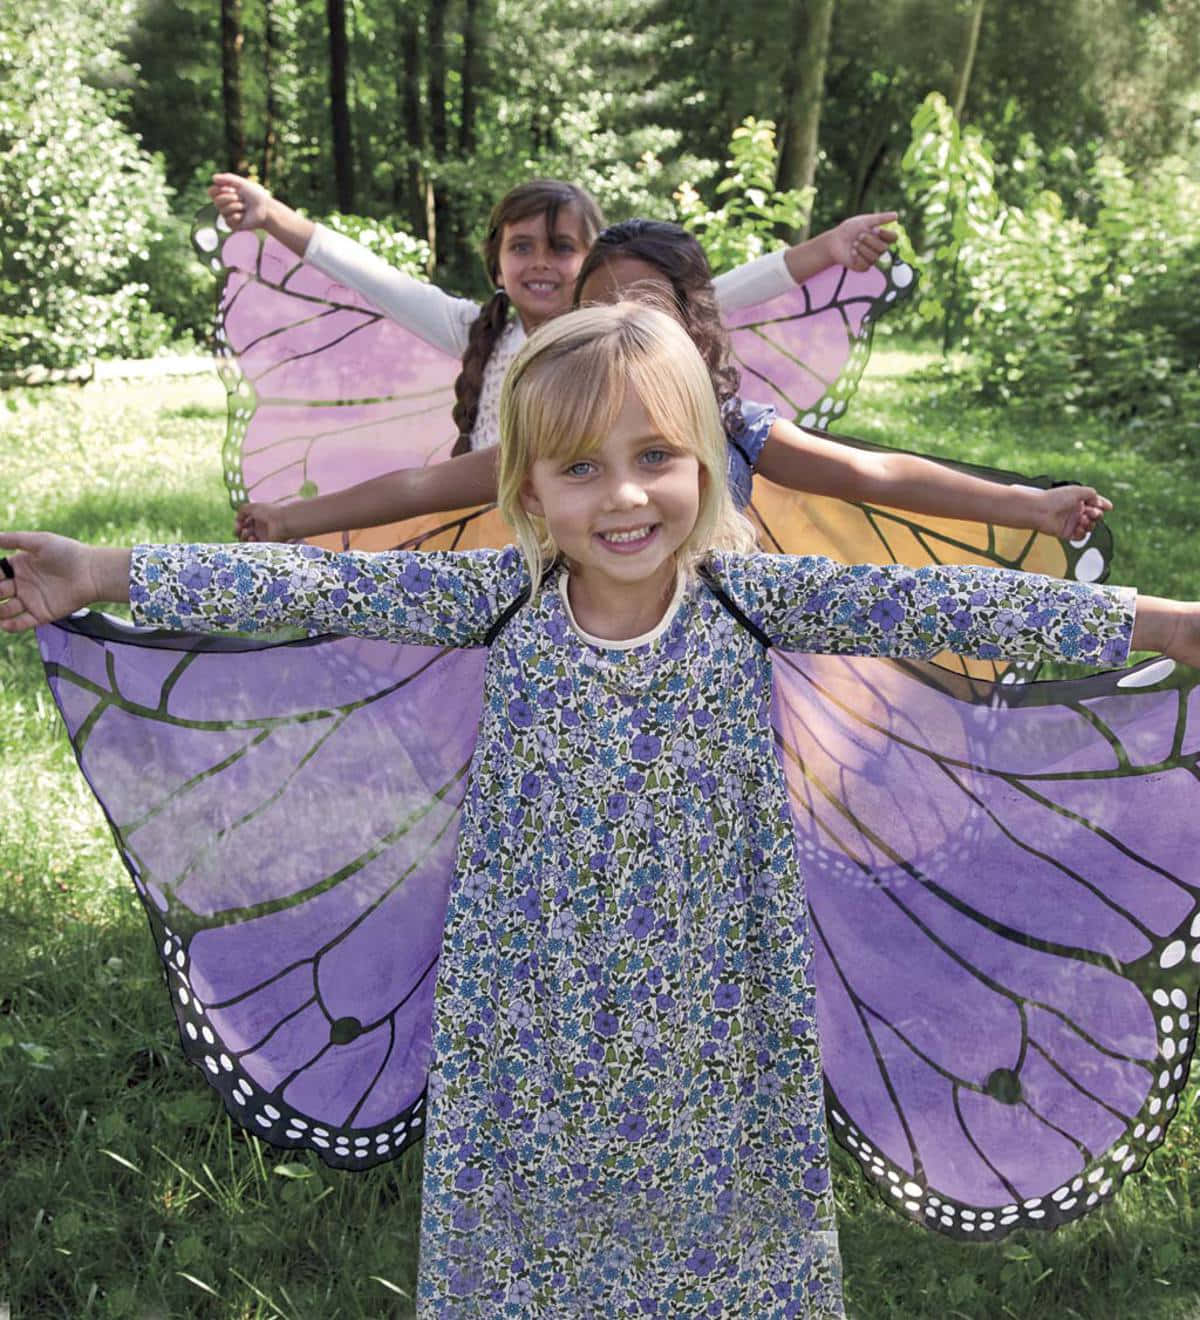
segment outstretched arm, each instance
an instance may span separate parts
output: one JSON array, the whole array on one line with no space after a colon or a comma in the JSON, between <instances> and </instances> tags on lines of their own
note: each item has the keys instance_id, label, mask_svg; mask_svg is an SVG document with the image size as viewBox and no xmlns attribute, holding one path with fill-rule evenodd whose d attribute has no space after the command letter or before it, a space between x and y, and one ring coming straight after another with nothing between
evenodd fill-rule
<instances>
[{"instance_id":1,"label":"outstretched arm","mask_svg":"<svg viewBox=\"0 0 1200 1320\"><path fill-rule=\"evenodd\" d=\"M885 227L898 218L895 212L859 214L846 219L836 226L787 249L784 258L789 273L796 283L801 283L830 266L841 265L860 272L869 269L898 237L897 232Z\"/></svg>"},{"instance_id":2,"label":"outstretched arm","mask_svg":"<svg viewBox=\"0 0 1200 1320\"><path fill-rule=\"evenodd\" d=\"M716 277L713 284L721 310L728 313L791 293L795 287L833 265L843 265L857 271L868 270L898 235L883 226L897 217L895 212L855 215L816 237L786 249L777 249Z\"/></svg>"},{"instance_id":3,"label":"outstretched arm","mask_svg":"<svg viewBox=\"0 0 1200 1320\"><path fill-rule=\"evenodd\" d=\"M315 228L314 223L295 212L254 181L232 173L216 173L207 193L222 217L232 230L262 228L298 256L303 258Z\"/></svg>"},{"instance_id":4,"label":"outstretched arm","mask_svg":"<svg viewBox=\"0 0 1200 1320\"><path fill-rule=\"evenodd\" d=\"M772 426L756 471L783 487L860 503L879 504L920 514L1029 529L1070 540L1082 537L1112 508L1111 502L1088 486L1074 485L1043 489L989 481L915 455L856 449L778 419Z\"/></svg>"},{"instance_id":5,"label":"outstretched arm","mask_svg":"<svg viewBox=\"0 0 1200 1320\"><path fill-rule=\"evenodd\" d=\"M445 512L495 501L497 492L499 449L494 447L475 451L428 466L398 470L323 497L284 503L248 503L238 508L234 532L241 541L285 541L352 529L372 527L423 515Z\"/></svg>"}]
</instances>

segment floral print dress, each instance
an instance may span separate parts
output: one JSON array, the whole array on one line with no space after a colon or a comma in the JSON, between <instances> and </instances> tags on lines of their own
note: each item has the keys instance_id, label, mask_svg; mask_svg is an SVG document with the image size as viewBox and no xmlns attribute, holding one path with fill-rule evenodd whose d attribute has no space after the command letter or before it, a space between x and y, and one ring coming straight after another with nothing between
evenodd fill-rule
<instances>
[{"instance_id":1,"label":"floral print dress","mask_svg":"<svg viewBox=\"0 0 1200 1320\"><path fill-rule=\"evenodd\" d=\"M681 578L674 601L654 633L621 645L588 637L573 624L563 570L556 570L494 638L486 671L484 711L462 818L437 988L422 1206L419 1314L431 1317L811 1317L843 1314L830 1187L805 892L771 726L771 661L763 646L700 581ZM978 568L845 567L821 558L713 555L712 575L748 620L783 649L927 657L949 646L962 653L1120 662L1132 631L1132 592ZM138 621L173 628L273 628L285 623L435 645L479 646L506 605L529 586L518 552L347 554L273 546L138 548L130 588Z\"/></svg>"}]
</instances>

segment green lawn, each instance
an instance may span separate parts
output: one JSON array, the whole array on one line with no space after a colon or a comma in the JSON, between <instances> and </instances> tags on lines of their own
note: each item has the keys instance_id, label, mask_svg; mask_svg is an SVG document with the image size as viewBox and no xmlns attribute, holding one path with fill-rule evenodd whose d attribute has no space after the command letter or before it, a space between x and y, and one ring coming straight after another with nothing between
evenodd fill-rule
<instances>
[{"instance_id":1,"label":"green lawn","mask_svg":"<svg viewBox=\"0 0 1200 1320\"><path fill-rule=\"evenodd\" d=\"M30 638L0 640L0 1002L0 1295L15 1320L45 1317L380 1317L412 1314L420 1152L365 1174L335 1174L310 1158L266 1148L233 1128L194 1068L184 1064L142 912L66 745ZM1194 1090L1162 1151L1111 1206L1079 1225L1044 1237L1014 1237L994 1247L961 1247L908 1225L883 1208L842 1156L836 1161L849 1308L854 1317L1117 1317L1141 1320L1200 1315L1199 1180ZM107 542L223 538L232 524L217 469L224 400L215 377L167 383L66 387L0 399L1 524L10 528L39 526ZM897 350L878 351L848 428L868 438L1003 467L1093 481L1117 502L1115 579L1167 594L1195 595L1194 427L1122 432L1086 419L1058 424L991 411L917 371L928 359Z\"/></svg>"}]
</instances>

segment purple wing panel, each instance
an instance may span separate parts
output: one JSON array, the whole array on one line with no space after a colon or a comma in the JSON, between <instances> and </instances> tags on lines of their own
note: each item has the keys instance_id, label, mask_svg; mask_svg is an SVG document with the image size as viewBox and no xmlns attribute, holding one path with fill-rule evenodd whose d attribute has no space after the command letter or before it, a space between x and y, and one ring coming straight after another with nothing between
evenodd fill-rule
<instances>
[{"instance_id":1,"label":"purple wing panel","mask_svg":"<svg viewBox=\"0 0 1200 1320\"><path fill-rule=\"evenodd\" d=\"M1195 1039L1193 1012L1200 972L1200 804L1197 676L1161 661L1094 679L1003 688L957 680L932 666L788 655L776 665L776 730L787 774L814 926L819 1010L830 1128L894 1209L961 1239L996 1240L1015 1227L1058 1227L1105 1200L1162 1140L1185 1084Z\"/></svg>"},{"instance_id":2,"label":"purple wing panel","mask_svg":"<svg viewBox=\"0 0 1200 1320\"><path fill-rule=\"evenodd\" d=\"M485 652L409 648L344 638L268 645L146 632L90 614L39 631L47 676L84 774L103 806L149 919L188 1057L199 1065L239 1123L279 1146L312 1148L337 1167L362 1168L391 1157L421 1134L434 983L461 803L476 735Z\"/></svg>"},{"instance_id":3,"label":"purple wing panel","mask_svg":"<svg viewBox=\"0 0 1200 1320\"><path fill-rule=\"evenodd\" d=\"M219 281L216 333L221 373L229 395L229 423L223 458L225 479L232 503L297 499L328 493L403 467L447 458L456 434L450 417L459 362L384 316L364 298L309 267L273 239L250 232L231 234L218 228L213 211L198 216L192 240Z\"/></svg>"},{"instance_id":4,"label":"purple wing panel","mask_svg":"<svg viewBox=\"0 0 1200 1320\"><path fill-rule=\"evenodd\" d=\"M910 296L917 284L914 268L899 260L889 260L860 273L844 267L831 267L772 301L733 312L728 319L732 343L743 374L743 394L757 401L774 404L784 418L797 418L801 425L824 427L844 413L867 363L874 324L888 309Z\"/></svg>"},{"instance_id":5,"label":"purple wing panel","mask_svg":"<svg viewBox=\"0 0 1200 1320\"><path fill-rule=\"evenodd\" d=\"M1200 686L1166 661L1085 681L1005 687L961 680L936 667L785 654L776 663L775 721L809 893L830 1127L897 1211L962 1240L997 1240L1014 1227L1053 1228L1104 1202L1162 1140L1188 1076L1200 956L1200 812L1196 811ZM148 633L89 614L40 631L46 671L84 774L103 805L150 921L186 1050L242 1125L279 1146L312 1148L335 1167L362 1168L394 1156L421 1133L436 965L462 798L480 710L483 655L335 639L273 644Z\"/></svg>"}]
</instances>

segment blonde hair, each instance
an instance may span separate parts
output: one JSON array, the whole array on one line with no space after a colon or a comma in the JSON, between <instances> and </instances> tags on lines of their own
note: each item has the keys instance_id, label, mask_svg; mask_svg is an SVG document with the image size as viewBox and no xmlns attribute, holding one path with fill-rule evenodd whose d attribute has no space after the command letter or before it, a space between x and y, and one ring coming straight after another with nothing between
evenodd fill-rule
<instances>
[{"instance_id":1,"label":"blonde hair","mask_svg":"<svg viewBox=\"0 0 1200 1320\"><path fill-rule=\"evenodd\" d=\"M500 511L513 528L535 584L558 553L543 520L525 511L520 491L535 461L545 458L565 465L596 451L611 431L629 388L635 390L652 424L669 441L697 457L702 473L698 519L676 556L687 572L712 549L754 550L756 538L751 524L733 505L727 486L727 444L709 370L684 329L670 316L643 303L624 302L569 312L542 325L527 341L505 377L500 404L501 449L498 500Z\"/></svg>"}]
</instances>

